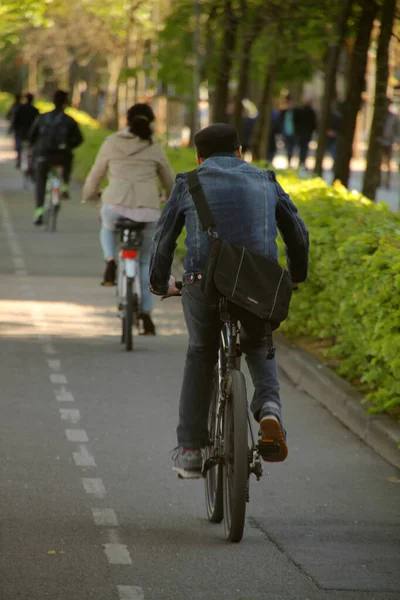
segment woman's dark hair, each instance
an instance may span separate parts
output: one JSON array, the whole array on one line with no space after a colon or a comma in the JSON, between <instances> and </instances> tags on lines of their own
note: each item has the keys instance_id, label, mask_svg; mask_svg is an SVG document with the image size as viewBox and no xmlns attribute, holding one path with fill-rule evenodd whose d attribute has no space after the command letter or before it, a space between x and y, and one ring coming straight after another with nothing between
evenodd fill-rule
<instances>
[{"instance_id":1,"label":"woman's dark hair","mask_svg":"<svg viewBox=\"0 0 400 600\"><path fill-rule=\"evenodd\" d=\"M142 103L138 103L129 108L127 115L127 120L129 131L136 136L143 140L147 140L152 144L152 131L150 124L154 121L155 117L153 110L148 104Z\"/></svg>"}]
</instances>

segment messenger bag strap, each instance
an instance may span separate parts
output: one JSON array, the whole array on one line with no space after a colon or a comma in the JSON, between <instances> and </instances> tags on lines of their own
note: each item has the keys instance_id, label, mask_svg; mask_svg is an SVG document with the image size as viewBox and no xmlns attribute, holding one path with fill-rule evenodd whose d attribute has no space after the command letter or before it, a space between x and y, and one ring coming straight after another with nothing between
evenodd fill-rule
<instances>
[{"instance_id":1,"label":"messenger bag strap","mask_svg":"<svg viewBox=\"0 0 400 600\"><path fill-rule=\"evenodd\" d=\"M198 176L197 169L187 172L189 187L189 191L193 199L198 216L203 229L203 231L210 231L216 224L216 223L210 209Z\"/></svg>"}]
</instances>

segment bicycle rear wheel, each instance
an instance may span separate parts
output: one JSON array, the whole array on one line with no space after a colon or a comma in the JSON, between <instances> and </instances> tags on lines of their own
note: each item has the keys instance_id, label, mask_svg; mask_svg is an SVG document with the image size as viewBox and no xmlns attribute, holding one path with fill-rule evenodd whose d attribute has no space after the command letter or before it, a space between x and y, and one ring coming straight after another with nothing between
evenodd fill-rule
<instances>
[{"instance_id":1,"label":"bicycle rear wheel","mask_svg":"<svg viewBox=\"0 0 400 600\"><path fill-rule=\"evenodd\" d=\"M223 472L222 465L217 463L206 471L205 482L205 495L207 514L209 521L216 523L220 523L223 518ZM219 386L218 369L215 369L213 392L209 410L208 423L208 442L205 451L205 462L211 458L215 457L216 449L220 447L217 436L219 436L218 428L219 408Z\"/></svg>"},{"instance_id":2,"label":"bicycle rear wheel","mask_svg":"<svg viewBox=\"0 0 400 600\"><path fill-rule=\"evenodd\" d=\"M123 321L123 325L124 329L123 335L126 348L127 351L132 351L133 347L133 283L132 279L127 279L126 284L126 300L125 313Z\"/></svg>"},{"instance_id":3,"label":"bicycle rear wheel","mask_svg":"<svg viewBox=\"0 0 400 600\"><path fill-rule=\"evenodd\" d=\"M50 217L49 224L49 231L54 232L56 231L57 218L59 210L59 205L52 205L49 217Z\"/></svg>"},{"instance_id":4,"label":"bicycle rear wheel","mask_svg":"<svg viewBox=\"0 0 400 600\"><path fill-rule=\"evenodd\" d=\"M229 394L226 399L224 415L224 456L223 479L224 518L225 530L228 539L233 542L239 542L242 538L244 529L246 506L248 491L249 466L248 461L248 433L246 388L244 376L240 371L232 370L228 373L228 386Z\"/></svg>"}]
</instances>

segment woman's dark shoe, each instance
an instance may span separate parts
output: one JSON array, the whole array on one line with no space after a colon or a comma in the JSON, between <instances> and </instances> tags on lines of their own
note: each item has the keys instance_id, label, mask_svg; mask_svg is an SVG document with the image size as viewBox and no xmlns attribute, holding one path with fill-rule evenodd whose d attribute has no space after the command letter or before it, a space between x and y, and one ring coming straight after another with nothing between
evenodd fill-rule
<instances>
[{"instance_id":1,"label":"woman's dark shoe","mask_svg":"<svg viewBox=\"0 0 400 600\"><path fill-rule=\"evenodd\" d=\"M115 286L116 274L116 264L114 260L111 260L106 262L106 266L103 277L103 282L100 284L107 287L111 286Z\"/></svg>"},{"instance_id":2,"label":"woman's dark shoe","mask_svg":"<svg viewBox=\"0 0 400 600\"><path fill-rule=\"evenodd\" d=\"M139 316L143 323L143 328L144 328L142 332L140 332L140 335L152 336L156 336L156 331L155 326L149 314L143 314L143 313Z\"/></svg>"}]
</instances>

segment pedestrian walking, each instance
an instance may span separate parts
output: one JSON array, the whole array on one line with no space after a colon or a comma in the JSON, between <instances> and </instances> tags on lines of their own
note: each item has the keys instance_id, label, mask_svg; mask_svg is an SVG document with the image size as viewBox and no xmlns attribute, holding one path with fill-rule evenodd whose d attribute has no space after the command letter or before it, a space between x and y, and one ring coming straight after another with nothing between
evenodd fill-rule
<instances>
[{"instance_id":1,"label":"pedestrian walking","mask_svg":"<svg viewBox=\"0 0 400 600\"><path fill-rule=\"evenodd\" d=\"M267 160L271 165L272 163L277 151L277 137L281 131L281 125L280 114L278 109L273 108L271 111L270 122L270 127L268 143L267 152Z\"/></svg>"},{"instance_id":2,"label":"pedestrian walking","mask_svg":"<svg viewBox=\"0 0 400 600\"><path fill-rule=\"evenodd\" d=\"M388 99L388 107L383 132L381 139L381 171L384 166L384 172L386 173L384 185L386 189L390 189L391 181L391 162L393 154L393 150L394 144L400 144L400 120L397 114L394 111L395 109ZM382 175L381 177L381 183L382 181Z\"/></svg>"},{"instance_id":3,"label":"pedestrian walking","mask_svg":"<svg viewBox=\"0 0 400 600\"><path fill-rule=\"evenodd\" d=\"M290 168L291 161L293 156L296 140L296 136L294 120L294 113L295 111L291 96L287 94L285 101L284 107L281 111L280 116L281 130L283 137L288 163L288 168Z\"/></svg>"},{"instance_id":4,"label":"pedestrian walking","mask_svg":"<svg viewBox=\"0 0 400 600\"><path fill-rule=\"evenodd\" d=\"M306 95L303 99L302 105L294 110L294 125L295 133L299 147L299 174L304 176L307 172L306 161L309 151L309 144L312 138L312 136L317 127L316 113L312 105L312 99Z\"/></svg>"},{"instance_id":5,"label":"pedestrian walking","mask_svg":"<svg viewBox=\"0 0 400 600\"><path fill-rule=\"evenodd\" d=\"M337 155L337 143L341 125L342 121L342 113L338 103L334 102L329 118L329 123L328 128L326 133L327 139L326 148L332 159L332 165L331 169L334 173L336 161Z\"/></svg>"}]
</instances>

